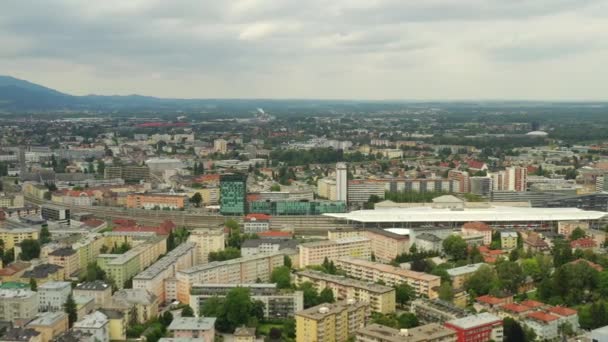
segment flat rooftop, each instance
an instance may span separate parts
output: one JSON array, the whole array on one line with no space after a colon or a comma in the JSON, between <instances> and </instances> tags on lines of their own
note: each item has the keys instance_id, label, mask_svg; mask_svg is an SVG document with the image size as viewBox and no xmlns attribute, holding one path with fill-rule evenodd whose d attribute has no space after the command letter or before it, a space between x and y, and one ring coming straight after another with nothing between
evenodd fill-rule
<instances>
[{"instance_id":1,"label":"flat rooftop","mask_svg":"<svg viewBox=\"0 0 608 342\"><path fill-rule=\"evenodd\" d=\"M341 257L337 259L337 262L342 262L363 267L368 268L374 269L382 272L396 275L408 278L416 279L426 281L433 281L440 280L440 276L432 275L427 273L408 270L397 267L390 265L365 260L352 257Z\"/></svg>"},{"instance_id":2,"label":"flat rooftop","mask_svg":"<svg viewBox=\"0 0 608 342\"><path fill-rule=\"evenodd\" d=\"M464 329L469 329L483 325L489 324L495 322L502 322L502 319L492 314L486 312L475 315L468 316L446 322L446 324L450 324L457 327Z\"/></svg>"},{"instance_id":3,"label":"flat rooftop","mask_svg":"<svg viewBox=\"0 0 608 342\"><path fill-rule=\"evenodd\" d=\"M359 288L364 289L370 292L377 293L385 293L389 292L394 291L394 288L370 282L344 277L345 276L332 275L317 271L309 270L304 270L296 272L297 275L307 277L314 279L318 279L339 284L345 286Z\"/></svg>"}]
</instances>

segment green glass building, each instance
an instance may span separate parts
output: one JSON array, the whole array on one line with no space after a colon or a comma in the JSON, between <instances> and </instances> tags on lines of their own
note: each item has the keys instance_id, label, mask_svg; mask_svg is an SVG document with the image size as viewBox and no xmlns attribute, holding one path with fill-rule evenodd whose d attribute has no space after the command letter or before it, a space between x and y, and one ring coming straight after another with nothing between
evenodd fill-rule
<instances>
[{"instance_id":1,"label":"green glass building","mask_svg":"<svg viewBox=\"0 0 608 342\"><path fill-rule=\"evenodd\" d=\"M247 201L246 203L247 188L246 184L247 180L247 176L242 174L226 174L220 176L220 213L224 215L245 215L247 212Z\"/></svg>"},{"instance_id":2,"label":"green glass building","mask_svg":"<svg viewBox=\"0 0 608 342\"><path fill-rule=\"evenodd\" d=\"M277 201L273 202L269 201L254 201L249 203L249 213L255 213L266 214L274 216L289 215L319 215L327 213L342 213L346 212L346 203L343 201Z\"/></svg>"}]
</instances>

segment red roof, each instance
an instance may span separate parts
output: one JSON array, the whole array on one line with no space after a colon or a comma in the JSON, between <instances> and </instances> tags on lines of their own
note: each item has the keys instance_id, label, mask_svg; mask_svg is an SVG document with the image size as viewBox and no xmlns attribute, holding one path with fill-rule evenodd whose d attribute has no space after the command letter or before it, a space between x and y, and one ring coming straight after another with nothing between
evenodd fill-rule
<instances>
[{"instance_id":1,"label":"red roof","mask_svg":"<svg viewBox=\"0 0 608 342\"><path fill-rule=\"evenodd\" d=\"M533 300L526 300L522 302L519 304L532 308L536 308L540 307L545 306L545 304L541 302Z\"/></svg>"},{"instance_id":2,"label":"red roof","mask_svg":"<svg viewBox=\"0 0 608 342\"><path fill-rule=\"evenodd\" d=\"M271 219L271 217L270 215L262 214L249 214L245 216L245 221L267 221Z\"/></svg>"},{"instance_id":3,"label":"red roof","mask_svg":"<svg viewBox=\"0 0 608 342\"><path fill-rule=\"evenodd\" d=\"M593 268L599 272L601 272L603 271L603 267L600 265L589 261L585 259L578 259L568 263L571 264L577 264L581 262L587 263L591 268Z\"/></svg>"},{"instance_id":4,"label":"red roof","mask_svg":"<svg viewBox=\"0 0 608 342\"><path fill-rule=\"evenodd\" d=\"M292 237L292 233L288 232L276 231L268 231L264 232L256 233L259 237L283 237L290 238Z\"/></svg>"},{"instance_id":5,"label":"red roof","mask_svg":"<svg viewBox=\"0 0 608 342\"><path fill-rule=\"evenodd\" d=\"M530 310L530 307L527 306L514 303L510 303L502 306L503 309L507 311L515 312L516 313L521 313Z\"/></svg>"},{"instance_id":6,"label":"red roof","mask_svg":"<svg viewBox=\"0 0 608 342\"><path fill-rule=\"evenodd\" d=\"M483 167L484 169L485 164L484 162L473 160L468 160L467 163L470 169L471 168L481 170Z\"/></svg>"},{"instance_id":7,"label":"red roof","mask_svg":"<svg viewBox=\"0 0 608 342\"><path fill-rule=\"evenodd\" d=\"M159 235L167 235L177 227L171 220L166 220L157 227L136 225L132 226L120 226L113 229L113 231L118 232L153 232Z\"/></svg>"},{"instance_id":8,"label":"red roof","mask_svg":"<svg viewBox=\"0 0 608 342\"><path fill-rule=\"evenodd\" d=\"M594 239L590 238L581 238L570 242L570 246L573 248L593 248L597 247L597 244Z\"/></svg>"},{"instance_id":9,"label":"red roof","mask_svg":"<svg viewBox=\"0 0 608 342\"><path fill-rule=\"evenodd\" d=\"M500 298L488 295L484 295L476 298L476 301L479 302L492 305L500 304L504 302L505 300L502 298Z\"/></svg>"},{"instance_id":10,"label":"red roof","mask_svg":"<svg viewBox=\"0 0 608 342\"><path fill-rule=\"evenodd\" d=\"M548 310L549 311L552 313L554 313L560 316L569 316L576 315L577 313L577 311L573 309L565 307L559 306L555 306L557 307L553 307Z\"/></svg>"},{"instance_id":11,"label":"red roof","mask_svg":"<svg viewBox=\"0 0 608 342\"><path fill-rule=\"evenodd\" d=\"M538 311L527 314L527 317L532 318L536 320L547 322L558 320L559 318L558 316L552 315L544 312Z\"/></svg>"},{"instance_id":12,"label":"red roof","mask_svg":"<svg viewBox=\"0 0 608 342\"><path fill-rule=\"evenodd\" d=\"M465 223L463 226L464 229L471 229L479 231L491 231L491 228L486 224L482 222L467 222L469 223Z\"/></svg>"}]
</instances>

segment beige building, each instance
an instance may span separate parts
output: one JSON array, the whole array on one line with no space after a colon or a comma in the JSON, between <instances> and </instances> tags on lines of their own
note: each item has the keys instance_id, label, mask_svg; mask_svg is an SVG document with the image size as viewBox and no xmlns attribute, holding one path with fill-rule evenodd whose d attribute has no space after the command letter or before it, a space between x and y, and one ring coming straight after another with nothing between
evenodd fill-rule
<instances>
[{"instance_id":1,"label":"beige building","mask_svg":"<svg viewBox=\"0 0 608 342\"><path fill-rule=\"evenodd\" d=\"M418 295L434 299L438 297L437 291L441 283L441 277L421 272L417 272L396 267L390 265L373 262L350 257L343 257L335 260L335 265L346 272L347 276L369 282L376 282L381 281L390 286L394 286L400 284L405 283L411 286Z\"/></svg>"},{"instance_id":2,"label":"beige building","mask_svg":"<svg viewBox=\"0 0 608 342\"><path fill-rule=\"evenodd\" d=\"M56 312L48 312L42 313L27 325L28 328L31 328L41 333L40 334L41 342L47 342L51 341L56 337L62 333L68 330L68 317L66 313L61 311Z\"/></svg>"},{"instance_id":3,"label":"beige building","mask_svg":"<svg viewBox=\"0 0 608 342\"><path fill-rule=\"evenodd\" d=\"M133 318L129 316L134 312L137 316L135 320L140 323L143 323L158 316L159 298L155 295L144 289L122 289L113 294L112 300L108 308L118 310L124 313L127 317L127 321L131 321Z\"/></svg>"},{"instance_id":4,"label":"beige building","mask_svg":"<svg viewBox=\"0 0 608 342\"><path fill-rule=\"evenodd\" d=\"M456 331L444 327L436 323L432 323L408 329L396 329L374 323L366 326L356 332L356 341L359 342L457 342L457 337Z\"/></svg>"},{"instance_id":5,"label":"beige building","mask_svg":"<svg viewBox=\"0 0 608 342\"><path fill-rule=\"evenodd\" d=\"M95 262L104 244L104 238L100 234L92 233L87 235L83 238L72 245L72 248L77 252L80 264L79 268L83 270L86 269L87 265L91 263Z\"/></svg>"},{"instance_id":6,"label":"beige building","mask_svg":"<svg viewBox=\"0 0 608 342\"><path fill-rule=\"evenodd\" d=\"M371 240L363 237L353 237L351 238L347 238L335 240L326 240L301 244L299 248L299 263L300 267L305 267L311 265L321 265L325 259L331 260L335 260L340 257L348 256L355 257L367 260L370 260L371 256Z\"/></svg>"},{"instance_id":7,"label":"beige building","mask_svg":"<svg viewBox=\"0 0 608 342\"><path fill-rule=\"evenodd\" d=\"M206 264L208 261L208 256L210 252L214 252L224 250L225 246L225 238L223 229L220 228L216 229L197 229L191 230L188 239L188 241L196 244L196 264Z\"/></svg>"},{"instance_id":8,"label":"beige building","mask_svg":"<svg viewBox=\"0 0 608 342\"><path fill-rule=\"evenodd\" d=\"M89 297L94 299L95 307L96 308L104 307L109 304L112 296L112 290L111 286L101 281L97 280L92 282L86 282L79 284L73 289L73 293L74 297L80 296L85 297Z\"/></svg>"},{"instance_id":9,"label":"beige building","mask_svg":"<svg viewBox=\"0 0 608 342\"><path fill-rule=\"evenodd\" d=\"M174 300L177 298L167 298L165 292L165 279L174 277L177 271L184 269L188 269L196 265L196 244L191 242L187 242L178 246L145 270L136 275L133 280L133 289L144 289L157 296L161 303L170 300Z\"/></svg>"},{"instance_id":10,"label":"beige building","mask_svg":"<svg viewBox=\"0 0 608 342\"><path fill-rule=\"evenodd\" d=\"M214 142L214 151L220 153L226 153L227 151L227 141L223 139L215 139Z\"/></svg>"},{"instance_id":11,"label":"beige building","mask_svg":"<svg viewBox=\"0 0 608 342\"><path fill-rule=\"evenodd\" d=\"M295 316L296 324L296 342L308 342L312 341L321 342L344 342L348 340L350 334L364 327L369 304L364 302L357 302L354 300L349 300L332 303L325 303L297 312Z\"/></svg>"},{"instance_id":12,"label":"beige building","mask_svg":"<svg viewBox=\"0 0 608 342\"><path fill-rule=\"evenodd\" d=\"M399 255L409 252L410 244L409 239L409 235L402 235L382 229L377 229L373 228L366 231L366 237L370 240L372 245L371 248L377 261L388 263L395 259Z\"/></svg>"},{"instance_id":13,"label":"beige building","mask_svg":"<svg viewBox=\"0 0 608 342\"><path fill-rule=\"evenodd\" d=\"M517 248L518 237L518 233L516 232L500 232L501 242L501 248L504 249L508 249L508 250Z\"/></svg>"},{"instance_id":14,"label":"beige building","mask_svg":"<svg viewBox=\"0 0 608 342\"><path fill-rule=\"evenodd\" d=\"M49 253L48 258L49 263L63 267L66 279L73 275L77 277L77 274L80 269L80 262L78 254L75 250L70 247L61 248Z\"/></svg>"},{"instance_id":15,"label":"beige building","mask_svg":"<svg viewBox=\"0 0 608 342\"><path fill-rule=\"evenodd\" d=\"M329 230L327 236L328 240L336 240L348 238L359 237L363 237L363 238L367 237L367 235L366 230L362 229L352 228L337 228L333 230Z\"/></svg>"},{"instance_id":16,"label":"beige building","mask_svg":"<svg viewBox=\"0 0 608 342\"><path fill-rule=\"evenodd\" d=\"M452 287L455 289L463 289L465 281L481 267L488 264L482 263L478 263L476 264L472 264L454 268L446 270L452 281Z\"/></svg>"},{"instance_id":17,"label":"beige building","mask_svg":"<svg viewBox=\"0 0 608 342\"><path fill-rule=\"evenodd\" d=\"M307 281L313 283L319 292L323 289L327 288L331 289L336 299L339 300L353 299L370 303L370 308L372 312L389 313L395 312L395 288L365 281L338 276L310 270L296 272L296 282L298 285Z\"/></svg>"},{"instance_id":18,"label":"beige building","mask_svg":"<svg viewBox=\"0 0 608 342\"><path fill-rule=\"evenodd\" d=\"M317 190L318 196L319 196L328 200L335 201L337 200L336 185L336 181L332 179L327 179L323 178L325 179L319 179L317 182Z\"/></svg>"},{"instance_id":19,"label":"beige building","mask_svg":"<svg viewBox=\"0 0 608 342\"><path fill-rule=\"evenodd\" d=\"M9 228L4 226L0 228L0 238L4 243L4 249L7 250L13 248L24 240L28 239L33 240L39 240L39 229L32 227L25 227Z\"/></svg>"},{"instance_id":20,"label":"beige building","mask_svg":"<svg viewBox=\"0 0 608 342\"><path fill-rule=\"evenodd\" d=\"M203 283L212 284L249 283L255 283L259 280L263 282L268 282L272 272L276 267L283 266L286 249L279 252L270 254L261 254L249 257L245 257L219 262L212 262L207 264L195 266L188 269L177 271L176 275L177 281L177 299L183 303L189 303L190 290L193 284Z\"/></svg>"},{"instance_id":21,"label":"beige building","mask_svg":"<svg viewBox=\"0 0 608 342\"><path fill-rule=\"evenodd\" d=\"M28 320L34 318L38 312L38 297L37 293L26 289L0 289L0 320L9 321L14 321L22 319Z\"/></svg>"}]
</instances>

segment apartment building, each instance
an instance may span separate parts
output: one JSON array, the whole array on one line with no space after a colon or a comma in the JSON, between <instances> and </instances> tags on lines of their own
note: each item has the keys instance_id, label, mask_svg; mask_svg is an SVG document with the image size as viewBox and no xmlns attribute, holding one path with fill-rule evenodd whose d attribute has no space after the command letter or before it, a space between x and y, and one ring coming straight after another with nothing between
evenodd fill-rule
<instances>
[{"instance_id":1,"label":"apartment building","mask_svg":"<svg viewBox=\"0 0 608 342\"><path fill-rule=\"evenodd\" d=\"M383 229L373 228L366 231L366 236L371 242L371 248L377 261L388 263L395 259L400 254L409 252L410 242L409 235L402 235Z\"/></svg>"},{"instance_id":2,"label":"apartment building","mask_svg":"<svg viewBox=\"0 0 608 342\"><path fill-rule=\"evenodd\" d=\"M501 247L503 250L505 249L509 250L517 248L518 234L519 233L515 232L506 231L504 232L500 232L501 242Z\"/></svg>"},{"instance_id":3,"label":"apartment building","mask_svg":"<svg viewBox=\"0 0 608 342\"><path fill-rule=\"evenodd\" d=\"M57 312L47 312L39 315L32 321L27 324L27 327L35 330L40 333L40 342L50 342L56 337L68 330L68 315L62 311Z\"/></svg>"},{"instance_id":4,"label":"apartment building","mask_svg":"<svg viewBox=\"0 0 608 342\"><path fill-rule=\"evenodd\" d=\"M261 254L250 257L245 257L224 261L217 261L202 265L198 265L188 269L177 271L176 275L177 283L177 299L183 303L188 303L190 292L192 285L201 283L212 284L250 283L269 281L271 273L276 267L283 266L286 249L280 252L269 254Z\"/></svg>"},{"instance_id":5,"label":"apartment building","mask_svg":"<svg viewBox=\"0 0 608 342\"><path fill-rule=\"evenodd\" d=\"M462 226L461 231L464 237L482 235L483 237L483 245L489 246L492 241L492 229L486 224L482 222L467 222Z\"/></svg>"},{"instance_id":6,"label":"apartment building","mask_svg":"<svg viewBox=\"0 0 608 342\"><path fill-rule=\"evenodd\" d=\"M246 240L242 243L241 248L241 253L243 257L251 256L259 254L272 253L277 252L284 249L291 249L295 250L298 245L298 241L290 239L253 239L249 240Z\"/></svg>"},{"instance_id":7,"label":"apartment building","mask_svg":"<svg viewBox=\"0 0 608 342\"><path fill-rule=\"evenodd\" d=\"M527 168L523 167L510 167L505 170L490 174L491 179L492 177L492 191L504 191L525 192L527 189Z\"/></svg>"},{"instance_id":8,"label":"apartment building","mask_svg":"<svg viewBox=\"0 0 608 342\"><path fill-rule=\"evenodd\" d=\"M159 298L155 295L144 289L122 289L115 292L113 296L110 304L107 308L117 309L127 315L128 319L140 323L144 323L158 316L159 310Z\"/></svg>"},{"instance_id":9,"label":"apartment building","mask_svg":"<svg viewBox=\"0 0 608 342\"><path fill-rule=\"evenodd\" d=\"M83 333L87 333L93 336L92 340L100 342L110 342L109 323L109 319L102 313L98 311L94 312L85 316L82 320L75 322L73 326L73 330L78 331Z\"/></svg>"},{"instance_id":10,"label":"apartment building","mask_svg":"<svg viewBox=\"0 0 608 342\"><path fill-rule=\"evenodd\" d=\"M244 219L244 233L248 233L248 234L268 231L270 228L270 222L271 216L264 214L247 214Z\"/></svg>"},{"instance_id":11,"label":"apartment building","mask_svg":"<svg viewBox=\"0 0 608 342\"><path fill-rule=\"evenodd\" d=\"M191 340L195 339L199 341L214 341L215 337L215 325L216 317L178 317L173 320L167 329L167 330L173 334L174 338L179 339Z\"/></svg>"},{"instance_id":12,"label":"apartment building","mask_svg":"<svg viewBox=\"0 0 608 342\"><path fill-rule=\"evenodd\" d=\"M104 170L104 179L114 179L118 178L122 179L126 182L131 182L150 181L150 170L148 166L124 165L126 166L106 166Z\"/></svg>"},{"instance_id":13,"label":"apartment building","mask_svg":"<svg viewBox=\"0 0 608 342\"><path fill-rule=\"evenodd\" d=\"M373 323L357 330L355 341L360 342L457 342L456 332L452 330L435 323L428 324L408 329L397 329Z\"/></svg>"},{"instance_id":14,"label":"apartment building","mask_svg":"<svg viewBox=\"0 0 608 342\"><path fill-rule=\"evenodd\" d=\"M79 261L79 269L83 270L86 269L87 265L93 262L95 262L104 244L104 238L100 234L92 233L88 233L85 237L78 241L72 244L72 248L77 252Z\"/></svg>"},{"instance_id":15,"label":"apartment building","mask_svg":"<svg viewBox=\"0 0 608 342\"><path fill-rule=\"evenodd\" d=\"M297 312L295 316L296 322L296 342L308 342L312 341L323 342L345 342L356 331L364 326L369 306L367 302L358 302L354 300L347 300L330 304L326 303Z\"/></svg>"},{"instance_id":16,"label":"apartment building","mask_svg":"<svg viewBox=\"0 0 608 342\"><path fill-rule=\"evenodd\" d=\"M73 289L73 293L74 297L86 297L93 298L96 309L97 308L103 307L110 303L112 295L112 290L111 286L101 281L98 280L90 282L86 282L79 284Z\"/></svg>"},{"instance_id":17,"label":"apartment building","mask_svg":"<svg viewBox=\"0 0 608 342\"><path fill-rule=\"evenodd\" d=\"M174 300L177 298L167 298L165 291L165 279L174 277L177 271L190 268L196 265L196 244L191 242L187 242L178 246L149 267L136 275L133 279L133 289L144 289L155 295L159 298L160 302L164 302L168 300Z\"/></svg>"},{"instance_id":18,"label":"apartment building","mask_svg":"<svg viewBox=\"0 0 608 342\"><path fill-rule=\"evenodd\" d=\"M215 229L197 229L191 230L188 239L188 241L196 244L196 264L206 264L208 261L208 256L210 252L214 252L224 250L225 246L225 237L223 229L219 228Z\"/></svg>"},{"instance_id":19,"label":"apartment building","mask_svg":"<svg viewBox=\"0 0 608 342\"><path fill-rule=\"evenodd\" d=\"M454 187L452 190L457 193L470 193L470 176L468 172L464 171L450 170L448 173L448 180L452 182Z\"/></svg>"},{"instance_id":20,"label":"apartment building","mask_svg":"<svg viewBox=\"0 0 608 342\"><path fill-rule=\"evenodd\" d=\"M53 205L43 205L41 208L41 215L42 219L52 221L70 221L70 209L61 206Z\"/></svg>"},{"instance_id":21,"label":"apartment building","mask_svg":"<svg viewBox=\"0 0 608 342\"><path fill-rule=\"evenodd\" d=\"M348 187L347 196L349 204L362 204L368 201L371 196L376 196L380 198L380 199L384 199L385 195L385 187L383 181L367 180L352 180L348 182Z\"/></svg>"},{"instance_id":22,"label":"apartment building","mask_svg":"<svg viewBox=\"0 0 608 342\"><path fill-rule=\"evenodd\" d=\"M65 274L63 268L59 266L52 264L40 264L29 270L24 272L21 278L22 281L26 282L33 278L35 279L38 285L40 285L50 281L60 281L65 280Z\"/></svg>"},{"instance_id":23,"label":"apartment building","mask_svg":"<svg viewBox=\"0 0 608 342\"><path fill-rule=\"evenodd\" d=\"M66 278L77 274L80 269L80 262L78 254L73 248L70 247L60 248L48 254L48 263L56 265L63 267Z\"/></svg>"},{"instance_id":24,"label":"apartment building","mask_svg":"<svg viewBox=\"0 0 608 342\"><path fill-rule=\"evenodd\" d=\"M365 229L351 228L340 228L342 227L331 230L328 230L327 235L328 240L336 240L348 238L359 237L367 237L367 233Z\"/></svg>"},{"instance_id":25,"label":"apartment building","mask_svg":"<svg viewBox=\"0 0 608 342\"><path fill-rule=\"evenodd\" d=\"M486 312L449 321L444 323L444 326L455 331L457 335L457 342L478 342L499 341L503 341L503 326L502 319L492 314Z\"/></svg>"},{"instance_id":26,"label":"apartment building","mask_svg":"<svg viewBox=\"0 0 608 342\"><path fill-rule=\"evenodd\" d=\"M335 260L335 265L346 272L347 276L369 282L376 282L381 281L390 286L406 283L412 287L417 295L426 297L430 299L434 299L438 297L438 289L441 283L441 277L421 272L417 272L404 269L381 263L368 261L350 257L342 257Z\"/></svg>"},{"instance_id":27,"label":"apartment building","mask_svg":"<svg viewBox=\"0 0 608 342\"><path fill-rule=\"evenodd\" d=\"M324 178L317 180L317 193L319 197L329 200L333 201L337 200L337 189L336 180Z\"/></svg>"},{"instance_id":28,"label":"apartment building","mask_svg":"<svg viewBox=\"0 0 608 342\"><path fill-rule=\"evenodd\" d=\"M165 194L149 194L137 193L127 195L126 206L128 208L152 209L156 208L177 210L185 207L187 197L183 195Z\"/></svg>"},{"instance_id":29,"label":"apartment building","mask_svg":"<svg viewBox=\"0 0 608 342\"><path fill-rule=\"evenodd\" d=\"M27 289L0 289L0 320L7 321L13 321L23 319L28 320L34 318L38 312L38 293Z\"/></svg>"},{"instance_id":30,"label":"apartment building","mask_svg":"<svg viewBox=\"0 0 608 342\"><path fill-rule=\"evenodd\" d=\"M293 317L295 313L304 309L303 304L303 291L291 291L278 289L274 283L254 283L238 284L196 284L192 286L190 293L190 300L189 304L193 309L196 315L200 315L200 310L205 301L214 297L225 297L230 290L239 287L249 288L252 300L264 303L264 317L271 319L275 318L278 319L288 317Z\"/></svg>"},{"instance_id":31,"label":"apartment building","mask_svg":"<svg viewBox=\"0 0 608 342\"><path fill-rule=\"evenodd\" d=\"M27 239L34 240L39 240L39 233L40 229L33 227L17 227L13 228L11 227L5 226L0 229L0 238L4 243L4 250L13 249L17 245L19 245L22 241Z\"/></svg>"},{"instance_id":32,"label":"apartment building","mask_svg":"<svg viewBox=\"0 0 608 342\"><path fill-rule=\"evenodd\" d=\"M48 311L52 312L64 310L64 305L72 291L71 283L62 281L58 282L50 281L39 286L37 290L39 302L39 311Z\"/></svg>"},{"instance_id":33,"label":"apartment building","mask_svg":"<svg viewBox=\"0 0 608 342\"><path fill-rule=\"evenodd\" d=\"M411 303L411 312L415 314L422 323L437 323L442 324L447 321L453 320L467 316L468 314L464 309L457 307L451 303L437 299L433 300L422 298L418 298Z\"/></svg>"},{"instance_id":34,"label":"apartment building","mask_svg":"<svg viewBox=\"0 0 608 342\"><path fill-rule=\"evenodd\" d=\"M321 265L325 259L332 260L345 256L351 256L367 260L370 260L371 256L371 240L364 237L353 237L351 238L347 238L335 240L326 240L301 244L299 248L299 260L300 267L305 267L311 265Z\"/></svg>"},{"instance_id":35,"label":"apartment building","mask_svg":"<svg viewBox=\"0 0 608 342\"><path fill-rule=\"evenodd\" d=\"M476 264L472 264L459 267L452 268L447 270L447 272L450 277L452 281L452 285L454 289L459 289L463 288L465 281L482 266L488 264L482 263L478 263Z\"/></svg>"},{"instance_id":36,"label":"apartment building","mask_svg":"<svg viewBox=\"0 0 608 342\"><path fill-rule=\"evenodd\" d=\"M395 289L392 287L355 279L348 278L341 276L331 275L321 272L309 270L296 272L296 283L311 282L319 292L323 289L327 288L331 289L336 299L341 300L352 299L369 303L372 312L389 313L395 312Z\"/></svg>"}]
</instances>

